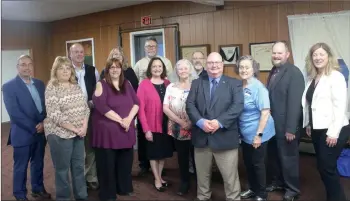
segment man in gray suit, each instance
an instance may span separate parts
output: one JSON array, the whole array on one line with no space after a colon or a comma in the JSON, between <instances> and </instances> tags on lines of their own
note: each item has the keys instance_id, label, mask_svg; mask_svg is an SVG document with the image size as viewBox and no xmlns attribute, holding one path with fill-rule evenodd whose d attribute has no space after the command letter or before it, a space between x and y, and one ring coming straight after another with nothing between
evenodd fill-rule
<instances>
[{"instance_id":1,"label":"man in gray suit","mask_svg":"<svg viewBox=\"0 0 350 201\"><path fill-rule=\"evenodd\" d=\"M195 158L197 173L197 200L210 200L211 196L211 192L210 187L213 156L219 169L223 177L226 197L227 200L240 200L240 183L237 169L238 159L239 135L237 125L238 118L243 108L244 98L243 100L242 82L236 79L228 77L223 75L223 60L219 53L213 52L208 56L206 65L208 74L193 81L186 103L186 110L189 117L194 125L192 129L192 142L195 148Z\"/></svg>"},{"instance_id":2,"label":"man in gray suit","mask_svg":"<svg viewBox=\"0 0 350 201\"><path fill-rule=\"evenodd\" d=\"M272 69L268 79L268 86L271 108L271 114L275 122L276 135L269 141L268 150L269 166L268 168L271 172L270 176L272 176L272 184L267 187L267 191L285 190L284 201L293 201L300 195L299 180L299 143L302 114L301 98L305 87L304 78L299 68L288 62L290 54L287 42L281 41L276 43L273 45L272 56L272 63L274 66Z\"/></svg>"}]
</instances>

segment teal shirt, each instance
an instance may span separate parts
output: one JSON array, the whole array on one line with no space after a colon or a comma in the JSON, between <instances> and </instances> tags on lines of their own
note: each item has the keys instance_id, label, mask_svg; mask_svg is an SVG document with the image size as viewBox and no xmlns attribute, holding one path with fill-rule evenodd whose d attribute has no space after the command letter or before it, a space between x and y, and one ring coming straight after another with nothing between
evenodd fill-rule
<instances>
[{"instance_id":1,"label":"teal shirt","mask_svg":"<svg viewBox=\"0 0 350 201\"><path fill-rule=\"evenodd\" d=\"M242 139L245 143L252 144L254 138L257 134L257 130L259 125L261 114L262 109L270 109L270 104L268 91L264 85L260 81L253 77L252 80L244 90L243 89L244 95L244 108L239 118L239 121L241 136ZM268 141L272 137L275 135L274 120L270 114L266 125L263 132L262 142Z\"/></svg>"},{"instance_id":2,"label":"teal shirt","mask_svg":"<svg viewBox=\"0 0 350 201\"><path fill-rule=\"evenodd\" d=\"M40 114L42 111L42 106L40 96L37 89L34 84L34 82L31 78L30 80L30 84L26 83L26 81L22 79L25 84L27 87L37 108Z\"/></svg>"}]
</instances>

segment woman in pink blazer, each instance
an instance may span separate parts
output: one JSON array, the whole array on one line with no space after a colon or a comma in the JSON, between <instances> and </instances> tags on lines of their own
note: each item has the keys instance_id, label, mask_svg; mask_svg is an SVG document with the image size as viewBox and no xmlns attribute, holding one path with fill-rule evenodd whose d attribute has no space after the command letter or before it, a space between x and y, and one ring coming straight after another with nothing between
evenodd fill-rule
<instances>
[{"instance_id":1,"label":"woman in pink blazer","mask_svg":"<svg viewBox=\"0 0 350 201\"><path fill-rule=\"evenodd\" d=\"M166 69L162 59L155 57L150 60L146 73L147 78L140 83L137 93L140 102L139 109L139 117L147 142L147 154L150 161L152 171L155 178L154 186L159 192L163 192L168 185L168 183L162 179L161 173L164 166L164 159L169 158L173 156L173 147L172 138L167 133L167 118L163 111L163 102L166 90L166 87L171 83L166 78Z\"/></svg>"}]
</instances>

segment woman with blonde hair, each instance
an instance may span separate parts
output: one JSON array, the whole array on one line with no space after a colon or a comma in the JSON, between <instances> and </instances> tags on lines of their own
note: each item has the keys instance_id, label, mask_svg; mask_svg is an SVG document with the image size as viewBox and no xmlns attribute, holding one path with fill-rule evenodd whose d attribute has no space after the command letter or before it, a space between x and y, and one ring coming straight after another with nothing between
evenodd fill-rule
<instances>
[{"instance_id":1,"label":"woman with blonde hair","mask_svg":"<svg viewBox=\"0 0 350 201\"><path fill-rule=\"evenodd\" d=\"M55 171L56 200L70 200L71 196L69 176L70 171L73 188L74 198L77 200L87 200L87 190L84 172L84 167L85 161L84 157L85 151L84 144L84 140L87 130L88 122L90 111L88 107L86 98L83 93L76 80L75 71L70 60L66 57L58 56L55 60L51 72L51 77L45 93L45 97L47 117L44 121L44 127L48 142L50 146L51 155Z\"/></svg>"},{"instance_id":2,"label":"woman with blonde hair","mask_svg":"<svg viewBox=\"0 0 350 201\"><path fill-rule=\"evenodd\" d=\"M127 58L125 56L122 47L118 46L111 50L107 59L107 61L112 60L110 59L114 58L118 59L122 64L122 67L124 76L132 85L136 93L138 87L138 83L139 83L138 79L134 71L128 64ZM104 79L105 75L105 69L101 71L100 80Z\"/></svg>"},{"instance_id":3,"label":"woman with blonde hair","mask_svg":"<svg viewBox=\"0 0 350 201\"><path fill-rule=\"evenodd\" d=\"M336 201L345 201L346 199L343 188L340 183L339 176L337 169L337 160L348 138L349 132L346 126L349 123L346 116L347 100L347 92L346 83L344 77L339 71L339 65L332 52L330 47L324 43L317 43L311 47L306 58L306 66L308 81L302 98L303 114L303 127L306 127L306 134L312 138L317 160L317 167L326 189L327 196L327 200Z\"/></svg>"},{"instance_id":4,"label":"woman with blonde hair","mask_svg":"<svg viewBox=\"0 0 350 201\"><path fill-rule=\"evenodd\" d=\"M163 105L163 112L167 115L169 119L168 124L168 134L174 138L174 142L178 157L178 163L180 171L181 179L181 184L177 193L177 194L181 196L187 193L190 186L189 182L190 177L189 170L189 159L190 153L193 159L194 157L194 150L193 146L191 142L191 132L192 124L186 112L186 102L188 94L190 90L192 80L197 79L198 76L193 66L190 61L186 59L182 59L177 62L175 66L175 70L169 78L173 81L167 88L165 94ZM194 163L192 167L195 167Z\"/></svg>"}]
</instances>

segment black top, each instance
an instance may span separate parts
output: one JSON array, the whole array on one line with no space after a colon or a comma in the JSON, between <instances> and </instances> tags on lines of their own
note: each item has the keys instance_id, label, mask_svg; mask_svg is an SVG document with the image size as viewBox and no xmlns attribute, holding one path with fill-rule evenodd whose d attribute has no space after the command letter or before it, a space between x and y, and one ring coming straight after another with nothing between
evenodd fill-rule
<instances>
[{"instance_id":1,"label":"black top","mask_svg":"<svg viewBox=\"0 0 350 201\"><path fill-rule=\"evenodd\" d=\"M128 68L124 70L124 75L125 79L126 79L130 82L133 87L136 93L137 91L139 82L137 77L135 73L131 67L128 67ZM103 69L100 75L100 80L104 79L104 73L105 69Z\"/></svg>"},{"instance_id":2,"label":"black top","mask_svg":"<svg viewBox=\"0 0 350 201\"><path fill-rule=\"evenodd\" d=\"M162 103L164 102L164 100L166 89L164 82L163 84L153 84L158 93L159 96ZM167 128L168 118L163 112L163 118L162 127L163 133L167 133Z\"/></svg>"},{"instance_id":3,"label":"black top","mask_svg":"<svg viewBox=\"0 0 350 201\"><path fill-rule=\"evenodd\" d=\"M311 108L313 96L315 89L317 85L315 87L315 80L314 78L308 89L306 95L306 101L308 102L309 106L309 124L311 127L312 129L312 108Z\"/></svg>"}]
</instances>

